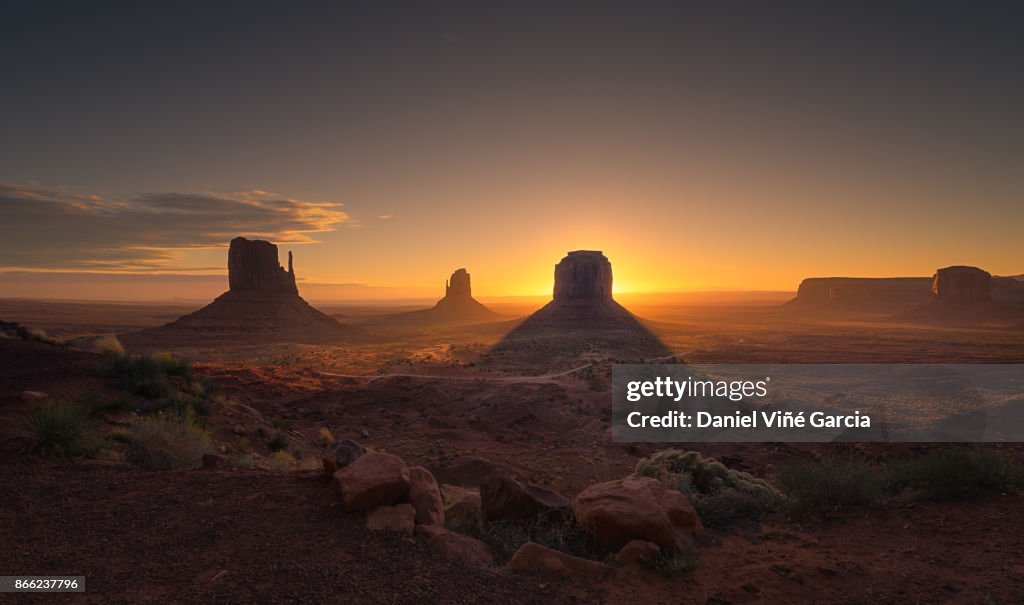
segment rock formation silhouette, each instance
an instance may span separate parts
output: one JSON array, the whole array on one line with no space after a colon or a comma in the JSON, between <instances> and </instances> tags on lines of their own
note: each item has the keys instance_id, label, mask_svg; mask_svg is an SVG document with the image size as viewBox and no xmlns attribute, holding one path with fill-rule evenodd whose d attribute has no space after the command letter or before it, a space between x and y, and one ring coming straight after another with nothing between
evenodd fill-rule
<instances>
[{"instance_id":1,"label":"rock formation silhouette","mask_svg":"<svg viewBox=\"0 0 1024 605\"><path fill-rule=\"evenodd\" d=\"M231 241L228 255L229 289L233 291L253 291L298 294L293 265L293 257L291 252L288 253L288 268L286 272L279 264L277 246L269 242L260 240L248 240L243 237L237 237Z\"/></svg>"},{"instance_id":2,"label":"rock formation silhouette","mask_svg":"<svg viewBox=\"0 0 1024 605\"><path fill-rule=\"evenodd\" d=\"M460 268L453 272L445 284L445 295L432 308L393 315L383 320L387 323L435 323L442 324L481 323L500 319L500 315L491 310L472 297L471 279L470 275L465 268Z\"/></svg>"},{"instance_id":3,"label":"rock formation silhouette","mask_svg":"<svg viewBox=\"0 0 1024 605\"><path fill-rule=\"evenodd\" d=\"M1003 277L993 276L991 281L990 292L993 301L1005 303L1013 303L1017 304L1024 303L1024 276Z\"/></svg>"},{"instance_id":4,"label":"rock formation silhouette","mask_svg":"<svg viewBox=\"0 0 1024 605\"><path fill-rule=\"evenodd\" d=\"M603 325L608 326L618 321L635 322L635 317L612 298L612 269L610 261L599 251L578 250L570 252L555 266L553 300L532 315L528 321L538 323L547 322Z\"/></svg>"},{"instance_id":5,"label":"rock formation silhouette","mask_svg":"<svg viewBox=\"0 0 1024 605\"><path fill-rule=\"evenodd\" d=\"M933 323L962 324L991 324L1004 325L1024 317L1024 284L1011 277L994 277L988 272L974 266L952 266L938 269L932 278L931 301L915 308L903 315L903 319Z\"/></svg>"},{"instance_id":6,"label":"rock formation silhouette","mask_svg":"<svg viewBox=\"0 0 1024 605\"><path fill-rule=\"evenodd\" d=\"M549 370L553 359L564 361L592 355L602 355L623 361L675 363L671 351L631 313L614 300L612 293L613 277L611 264L601 251L580 250L569 252L554 268L553 299L507 334L488 354L493 359L530 357L533 363L547 364Z\"/></svg>"},{"instance_id":7,"label":"rock formation silhouette","mask_svg":"<svg viewBox=\"0 0 1024 605\"><path fill-rule=\"evenodd\" d=\"M126 344L168 343L183 342L206 338L222 338L236 340L258 340L282 342L321 342L341 339L359 332L314 308L299 296L292 255L289 251L288 270L279 265L277 246L269 242L238 237L231 241L228 253L229 290L204 307L169 324L122 337Z\"/></svg>"},{"instance_id":8,"label":"rock formation silhouette","mask_svg":"<svg viewBox=\"0 0 1024 605\"><path fill-rule=\"evenodd\" d=\"M990 290L992 278L990 273L979 268L968 266L952 266L938 269L933 277L931 293L933 301L939 302L992 301Z\"/></svg>"},{"instance_id":9,"label":"rock formation silhouette","mask_svg":"<svg viewBox=\"0 0 1024 605\"><path fill-rule=\"evenodd\" d=\"M904 309L927 302L930 296L932 280L926 277L868 278L831 277L827 278L807 278L800 283L796 297L786 305L802 309L843 309L884 310L897 311L900 306Z\"/></svg>"}]
</instances>

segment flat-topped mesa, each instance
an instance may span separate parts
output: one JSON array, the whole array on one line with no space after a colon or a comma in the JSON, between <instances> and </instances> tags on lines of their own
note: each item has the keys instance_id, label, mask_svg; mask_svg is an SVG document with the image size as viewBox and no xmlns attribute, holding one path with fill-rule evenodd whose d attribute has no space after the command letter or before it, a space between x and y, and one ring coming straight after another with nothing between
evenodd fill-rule
<instances>
[{"instance_id":1,"label":"flat-topped mesa","mask_svg":"<svg viewBox=\"0 0 1024 605\"><path fill-rule=\"evenodd\" d=\"M926 277L867 278L830 277L828 278L807 278L800 282L796 297L791 303L800 306L850 306L855 307L897 305L913 305L925 303L929 300L932 280Z\"/></svg>"},{"instance_id":2,"label":"flat-topped mesa","mask_svg":"<svg viewBox=\"0 0 1024 605\"><path fill-rule=\"evenodd\" d=\"M231 240L228 255L229 289L233 291L251 291L298 294L293 265L292 253L289 251L288 270L284 269L279 263L277 246L267 241L259 240L249 240L243 237L238 237Z\"/></svg>"},{"instance_id":3,"label":"flat-topped mesa","mask_svg":"<svg viewBox=\"0 0 1024 605\"><path fill-rule=\"evenodd\" d=\"M470 275L465 268L459 268L454 272L446 283L445 292L445 299L458 299L467 300L472 298Z\"/></svg>"},{"instance_id":4,"label":"flat-topped mesa","mask_svg":"<svg viewBox=\"0 0 1024 605\"><path fill-rule=\"evenodd\" d=\"M599 251L570 251L555 267L553 299L557 303L588 302L612 302L612 270L610 261Z\"/></svg>"},{"instance_id":5,"label":"flat-topped mesa","mask_svg":"<svg viewBox=\"0 0 1024 605\"><path fill-rule=\"evenodd\" d=\"M933 276L932 294L932 300L940 302L949 301L991 301L992 274L977 267L965 266L953 266L939 269Z\"/></svg>"}]
</instances>

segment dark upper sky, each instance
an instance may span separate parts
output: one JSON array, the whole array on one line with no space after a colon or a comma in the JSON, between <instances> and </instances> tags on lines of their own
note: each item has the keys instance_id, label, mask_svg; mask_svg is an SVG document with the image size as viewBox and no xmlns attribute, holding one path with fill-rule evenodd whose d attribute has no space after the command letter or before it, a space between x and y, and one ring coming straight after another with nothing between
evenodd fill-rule
<instances>
[{"instance_id":1,"label":"dark upper sky","mask_svg":"<svg viewBox=\"0 0 1024 605\"><path fill-rule=\"evenodd\" d=\"M281 240L319 239L325 254L348 257L367 250L374 260L343 271L336 260L308 261L317 279L415 284L473 260L504 275L512 292L536 290L564 249L586 244L611 248L633 272L635 289L735 285L753 262L792 267L791 273L758 269L764 287L789 285L798 273L923 274L945 262L975 262L999 271L1024 270L1024 249L1010 240L1024 220L1024 19L1020 3L775 3L741 2L493 3L141 2L6 2L0 13L0 181L13 187L0 197L0 218L24 231L43 219L51 233L92 228L89 217L122 220L131 227L173 212L176 237L189 233L192 218L201 234L180 246L206 246L231 230L250 230ZM92 267L138 270L153 262L180 269L217 265L220 254L174 250L165 232L134 237L109 228L113 255L93 241L32 252L33 237L7 233L0 266L61 269ZM211 229L199 195L285 213L289 227L269 229L264 216ZM680 267L673 282L648 261L669 254L692 257L699 253L715 260ZM524 234L536 245L536 266L518 270L508 260ZM296 218L293 204L345 203ZM151 245L160 250L133 260L123 252ZM83 196L99 206L82 214L75 200ZM808 261L807 250L791 242L826 251ZM438 241L441 230L463 235ZM878 250L865 255L864 237ZM46 213L26 208L46 202Z\"/></svg>"}]
</instances>

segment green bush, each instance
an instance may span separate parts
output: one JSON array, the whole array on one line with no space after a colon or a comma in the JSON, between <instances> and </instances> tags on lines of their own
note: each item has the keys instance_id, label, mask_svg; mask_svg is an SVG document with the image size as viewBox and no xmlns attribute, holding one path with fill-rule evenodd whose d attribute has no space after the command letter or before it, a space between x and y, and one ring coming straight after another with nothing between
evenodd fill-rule
<instances>
[{"instance_id":1,"label":"green bush","mask_svg":"<svg viewBox=\"0 0 1024 605\"><path fill-rule=\"evenodd\" d=\"M176 376L180 381L182 386L187 388L195 382L194 371L189 363L169 353L157 353L142 355L115 355L111 365L112 373L118 381L120 387L150 399L156 399L169 396L177 390L171 378Z\"/></svg>"},{"instance_id":2,"label":"green bush","mask_svg":"<svg viewBox=\"0 0 1024 605\"><path fill-rule=\"evenodd\" d=\"M195 468L201 466L203 455L213 451L212 443L209 435L205 430L190 419L160 414L155 416L139 419L131 429L131 442L127 452L127 460L145 469L162 470Z\"/></svg>"},{"instance_id":3,"label":"green bush","mask_svg":"<svg viewBox=\"0 0 1024 605\"><path fill-rule=\"evenodd\" d=\"M678 490L688 496L705 525L710 527L721 526L744 520L758 520L765 514L777 508L782 498L780 493L767 481L754 477L748 473L729 468L713 458L702 456L699 452L668 449L657 453L638 462L633 470L635 475L655 478L668 488Z\"/></svg>"},{"instance_id":4,"label":"green bush","mask_svg":"<svg viewBox=\"0 0 1024 605\"><path fill-rule=\"evenodd\" d=\"M788 500L789 507L793 513L817 513L854 506L873 506L881 503L885 490L886 482L879 470L861 458L834 454L830 454L819 460L802 460L785 467L779 475L779 483Z\"/></svg>"},{"instance_id":5,"label":"green bush","mask_svg":"<svg viewBox=\"0 0 1024 605\"><path fill-rule=\"evenodd\" d=\"M43 402L31 408L28 413L28 421L34 435L36 450L46 455L63 456L93 455L102 445L91 434L90 410L81 404L60 400Z\"/></svg>"},{"instance_id":6,"label":"green bush","mask_svg":"<svg viewBox=\"0 0 1024 605\"><path fill-rule=\"evenodd\" d=\"M886 473L888 491L895 494L909 492L918 498L930 500L963 500L973 498L987 492L1018 491L1024 488L1024 463L998 450L983 448L956 447L930 451L919 456L893 463Z\"/></svg>"}]
</instances>

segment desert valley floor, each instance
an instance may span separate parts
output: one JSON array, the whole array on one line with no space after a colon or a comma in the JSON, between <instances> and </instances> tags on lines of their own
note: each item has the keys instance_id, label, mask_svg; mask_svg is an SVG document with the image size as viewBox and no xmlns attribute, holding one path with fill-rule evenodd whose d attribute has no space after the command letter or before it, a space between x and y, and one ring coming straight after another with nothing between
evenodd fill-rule
<instances>
[{"instance_id":1,"label":"desert valley floor","mask_svg":"<svg viewBox=\"0 0 1024 605\"><path fill-rule=\"evenodd\" d=\"M882 505L839 508L797 518L780 513L720 524L708 521L694 548L692 564L674 573L639 565L616 565L602 580L511 572L501 566L508 555L496 547L494 566L439 557L421 536L368 531L361 513L345 513L320 466L325 431L429 469L439 483L473 489L495 468L571 498L591 483L627 477L639 461L670 445L617 443L610 440L610 366L618 357L583 332L509 340L508 335L536 305L493 305L503 319L471 325L413 325L385 320L397 308L319 305L321 311L361 330L339 343L297 344L211 340L154 347L125 338L129 354L171 349L223 392L205 419L220 459L213 469L145 471L127 461L114 435L132 422L133 410L113 407L95 418L96 431L110 446L92 457L52 458L35 455L24 417L33 402L26 391L66 400L116 400L124 394L110 381L106 356L28 339L0 338L0 490L6 500L0 510L0 569L5 574L70 574L87 576L87 594L6 595L5 602L441 603L1019 603L1024 601L1024 497L993 491L965 501L891 500ZM1024 363L1024 333L1020 329L922 325L875 315L808 314L772 305L630 305L671 355L684 362ZM96 333L128 334L165 323L196 308L185 304L78 303L2 300L0 316L63 340ZM792 463L843 453L877 463L925 451L931 446L850 444L822 446L773 444L677 444L769 481ZM1020 459L1023 450L1016 445L993 447Z\"/></svg>"}]
</instances>

